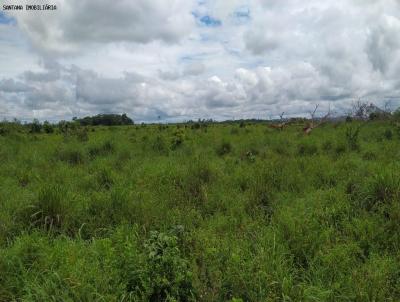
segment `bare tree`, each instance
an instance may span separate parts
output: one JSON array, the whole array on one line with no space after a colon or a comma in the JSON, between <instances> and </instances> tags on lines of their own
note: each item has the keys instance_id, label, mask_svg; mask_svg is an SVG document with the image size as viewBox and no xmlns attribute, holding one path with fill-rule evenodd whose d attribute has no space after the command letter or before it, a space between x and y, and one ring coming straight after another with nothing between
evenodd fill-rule
<instances>
[{"instance_id":1,"label":"bare tree","mask_svg":"<svg viewBox=\"0 0 400 302\"><path fill-rule=\"evenodd\" d=\"M352 116L357 119L364 120L368 120L369 116L369 112L368 108L369 106L367 102L362 101L360 97L355 101L353 102L352 107Z\"/></svg>"},{"instance_id":2,"label":"bare tree","mask_svg":"<svg viewBox=\"0 0 400 302\"><path fill-rule=\"evenodd\" d=\"M331 113L330 108L330 106L327 114L317 121L315 120L315 116L316 112L319 107L319 104L317 104L312 112L310 110L311 119L309 123L303 128L303 132L307 135L309 135L312 131L312 130L316 128L322 124L326 122L326 121L329 117Z\"/></svg>"},{"instance_id":3,"label":"bare tree","mask_svg":"<svg viewBox=\"0 0 400 302\"><path fill-rule=\"evenodd\" d=\"M385 102L383 111L384 109L385 113L390 114L392 114L391 104L391 100L388 100L386 101Z\"/></svg>"},{"instance_id":4,"label":"bare tree","mask_svg":"<svg viewBox=\"0 0 400 302\"><path fill-rule=\"evenodd\" d=\"M282 131L284 128L288 123L286 120L285 122L283 118L285 113L286 112L282 112L282 114L280 114L280 123L276 124L272 124L268 126L271 128L272 128Z\"/></svg>"}]
</instances>

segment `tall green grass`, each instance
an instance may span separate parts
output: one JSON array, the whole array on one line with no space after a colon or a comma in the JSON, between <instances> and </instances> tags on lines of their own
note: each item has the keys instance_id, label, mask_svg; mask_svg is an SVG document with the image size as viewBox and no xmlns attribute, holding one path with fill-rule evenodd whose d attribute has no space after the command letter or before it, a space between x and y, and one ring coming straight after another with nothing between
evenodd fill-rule
<instances>
[{"instance_id":1,"label":"tall green grass","mask_svg":"<svg viewBox=\"0 0 400 302\"><path fill-rule=\"evenodd\" d=\"M360 127L358 122L327 124L317 128L308 137L302 134L300 125L291 125L283 131L275 131L264 124L230 124L156 125L82 128L68 135L60 133L29 133L22 127L7 127L0 134L0 301L400 301L400 140L396 126L386 121L372 121Z\"/></svg>"}]
</instances>

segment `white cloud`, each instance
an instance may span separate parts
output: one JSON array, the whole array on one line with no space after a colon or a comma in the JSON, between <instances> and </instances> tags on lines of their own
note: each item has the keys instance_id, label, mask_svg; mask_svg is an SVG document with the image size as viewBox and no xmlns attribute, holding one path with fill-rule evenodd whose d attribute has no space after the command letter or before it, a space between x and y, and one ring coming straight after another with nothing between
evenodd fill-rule
<instances>
[{"instance_id":1,"label":"white cloud","mask_svg":"<svg viewBox=\"0 0 400 302\"><path fill-rule=\"evenodd\" d=\"M181 0L166 1L162 0L138 0L134 1L120 0L112 2L105 0L98 0L94 2L89 0L56 0L52 2L58 6L56 11L45 11L40 13L29 11L16 11L11 14L16 19L19 26L29 37L36 47L48 52L65 53L77 53L90 44L124 42L148 43L155 40L159 40L169 43L177 42L189 32L194 24L190 11L192 6L191 1ZM46 0L38 0L35 4L47 4ZM20 1L25 4L32 4L30 0Z\"/></svg>"},{"instance_id":2,"label":"white cloud","mask_svg":"<svg viewBox=\"0 0 400 302\"><path fill-rule=\"evenodd\" d=\"M288 114L305 114L318 102L325 109L329 103L338 110L343 110L355 96L382 104L387 96L400 96L400 81L397 76L400 66L400 6L397 0L364 1L358 0L317 1L283 0L216 0L193 1L179 0L168 1L160 0L119 1L55 0L59 8L54 12L13 12L17 24L0 24L0 117L10 117L59 119L103 112L126 112L137 120L156 120L158 116L167 119L268 117L284 111ZM393 104L400 105L395 98Z\"/></svg>"}]
</instances>

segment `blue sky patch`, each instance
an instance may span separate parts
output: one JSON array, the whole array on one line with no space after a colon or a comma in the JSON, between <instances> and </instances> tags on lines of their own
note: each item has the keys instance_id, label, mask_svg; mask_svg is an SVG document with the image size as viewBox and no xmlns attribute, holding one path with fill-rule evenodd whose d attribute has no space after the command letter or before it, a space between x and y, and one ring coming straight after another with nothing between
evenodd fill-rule
<instances>
[{"instance_id":1,"label":"blue sky patch","mask_svg":"<svg viewBox=\"0 0 400 302\"><path fill-rule=\"evenodd\" d=\"M210 27L218 27L222 25L222 21L209 15L204 15L202 16L196 12L192 12L192 14L195 18L199 25Z\"/></svg>"},{"instance_id":2,"label":"blue sky patch","mask_svg":"<svg viewBox=\"0 0 400 302\"><path fill-rule=\"evenodd\" d=\"M207 16L204 16L199 19L201 23L202 23L207 26L212 27L217 27L222 25L222 22L219 20L210 16L206 15Z\"/></svg>"},{"instance_id":3,"label":"blue sky patch","mask_svg":"<svg viewBox=\"0 0 400 302\"><path fill-rule=\"evenodd\" d=\"M233 12L232 16L234 19L236 23L243 24L248 22L251 20L250 9L250 8L246 6L243 6L238 8Z\"/></svg>"},{"instance_id":4,"label":"blue sky patch","mask_svg":"<svg viewBox=\"0 0 400 302\"><path fill-rule=\"evenodd\" d=\"M5 13L0 11L0 24L13 24L15 23L15 19L6 15Z\"/></svg>"}]
</instances>

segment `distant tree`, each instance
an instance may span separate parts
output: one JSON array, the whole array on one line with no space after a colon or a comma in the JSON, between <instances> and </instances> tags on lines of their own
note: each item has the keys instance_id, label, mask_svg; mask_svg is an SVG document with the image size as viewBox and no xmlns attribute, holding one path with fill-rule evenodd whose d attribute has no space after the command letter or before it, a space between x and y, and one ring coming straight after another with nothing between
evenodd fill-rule
<instances>
[{"instance_id":1,"label":"distant tree","mask_svg":"<svg viewBox=\"0 0 400 302\"><path fill-rule=\"evenodd\" d=\"M43 124L43 129L45 133L53 133L54 131L54 129L52 125L47 121L46 120Z\"/></svg>"},{"instance_id":2,"label":"distant tree","mask_svg":"<svg viewBox=\"0 0 400 302\"><path fill-rule=\"evenodd\" d=\"M377 106L373 103L368 103L363 101L359 98L356 102L353 103L352 116L354 119L367 121L365 120L371 120L386 119L391 117L391 113L387 108L386 104L385 106L385 110L382 109Z\"/></svg>"},{"instance_id":3,"label":"distant tree","mask_svg":"<svg viewBox=\"0 0 400 302\"><path fill-rule=\"evenodd\" d=\"M391 117L391 114L386 112L381 112L377 111L375 112L371 112L369 115L369 119L372 120L382 120L387 119Z\"/></svg>"},{"instance_id":4,"label":"distant tree","mask_svg":"<svg viewBox=\"0 0 400 302\"><path fill-rule=\"evenodd\" d=\"M121 120L123 125L130 125L134 124L133 120L131 119L125 114L125 113L121 115Z\"/></svg>"},{"instance_id":5,"label":"distant tree","mask_svg":"<svg viewBox=\"0 0 400 302\"><path fill-rule=\"evenodd\" d=\"M30 129L30 133L40 133L42 128L42 126L39 121L38 119L34 119L32 123L30 124L29 125Z\"/></svg>"},{"instance_id":6,"label":"distant tree","mask_svg":"<svg viewBox=\"0 0 400 302\"><path fill-rule=\"evenodd\" d=\"M76 123L74 122L70 122L63 120L59 122L57 126L60 133L65 135L69 133L71 130L76 128Z\"/></svg>"},{"instance_id":7,"label":"distant tree","mask_svg":"<svg viewBox=\"0 0 400 302\"><path fill-rule=\"evenodd\" d=\"M79 125L86 126L90 125L93 126L102 125L106 126L125 125L133 125L134 123L132 119L130 119L125 113L121 115L113 114L101 114L93 116L88 116L81 119L77 119L75 120L81 124Z\"/></svg>"},{"instance_id":8,"label":"distant tree","mask_svg":"<svg viewBox=\"0 0 400 302\"><path fill-rule=\"evenodd\" d=\"M307 135L309 135L312 131L314 129L318 127L327 121L328 121L331 115L331 111L330 106L326 115L319 119L319 121L316 121L315 116L317 110L319 106L319 104L317 104L312 112L310 112L311 118L311 119L303 129L303 132Z\"/></svg>"},{"instance_id":9,"label":"distant tree","mask_svg":"<svg viewBox=\"0 0 400 302\"><path fill-rule=\"evenodd\" d=\"M393 116L395 120L400 121L400 106L398 109L394 111Z\"/></svg>"}]
</instances>

